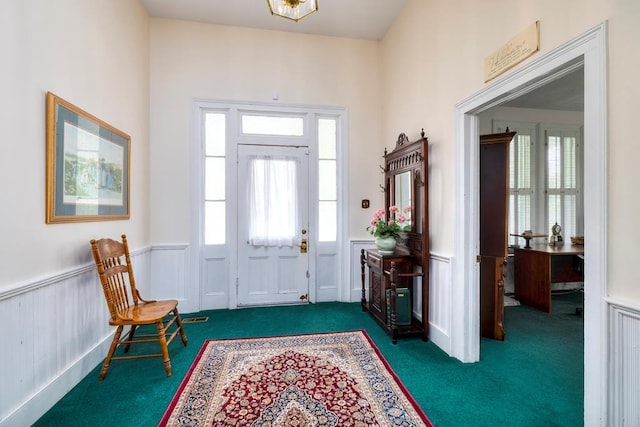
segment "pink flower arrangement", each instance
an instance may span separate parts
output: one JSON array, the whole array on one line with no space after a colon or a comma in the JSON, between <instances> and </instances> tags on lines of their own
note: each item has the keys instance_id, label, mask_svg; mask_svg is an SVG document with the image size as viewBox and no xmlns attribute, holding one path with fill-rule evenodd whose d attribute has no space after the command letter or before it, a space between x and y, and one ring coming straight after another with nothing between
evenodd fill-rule
<instances>
[{"instance_id":1,"label":"pink flower arrangement","mask_svg":"<svg viewBox=\"0 0 640 427\"><path fill-rule=\"evenodd\" d=\"M370 224L367 229L374 237L392 237L397 238L400 232L405 230L409 226L405 215L401 214L397 206L389 206L389 219L385 221L385 213L384 209L378 209L373 215Z\"/></svg>"}]
</instances>

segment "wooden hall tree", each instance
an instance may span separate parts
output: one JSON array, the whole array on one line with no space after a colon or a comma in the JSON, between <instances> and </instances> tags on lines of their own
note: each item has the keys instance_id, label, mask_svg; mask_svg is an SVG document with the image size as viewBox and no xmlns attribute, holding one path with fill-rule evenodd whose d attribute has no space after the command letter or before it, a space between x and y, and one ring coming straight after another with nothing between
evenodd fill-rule
<instances>
[{"instance_id":1,"label":"wooden hall tree","mask_svg":"<svg viewBox=\"0 0 640 427\"><path fill-rule=\"evenodd\" d=\"M428 183L428 140L422 131L420 139L411 143L405 133L400 133L394 151L384 153L385 193L385 204L386 220L396 217L390 213L389 208L395 206L401 214L406 216L410 225L399 235L397 246L393 253L383 253L378 250L361 250L362 309L369 312L391 337L394 344L400 336L420 336L425 342L428 338L429 320L429 252ZM365 268L369 269L369 284L368 301L366 295ZM419 314L413 311L419 306Z\"/></svg>"}]
</instances>

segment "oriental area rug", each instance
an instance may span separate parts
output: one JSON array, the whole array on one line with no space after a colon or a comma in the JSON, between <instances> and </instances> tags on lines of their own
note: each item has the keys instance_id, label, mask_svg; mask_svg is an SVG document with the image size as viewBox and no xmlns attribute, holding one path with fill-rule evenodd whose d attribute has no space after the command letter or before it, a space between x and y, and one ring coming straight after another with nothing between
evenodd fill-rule
<instances>
[{"instance_id":1,"label":"oriental area rug","mask_svg":"<svg viewBox=\"0 0 640 427\"><path fill-rule=\"evenodd\" d=\"M363 426L433 426L399 380L365 331L346 332L243 339L208 340L204 344L160 422L160 426L260 426L264 427Z\"/></svg>"}]
</instances>

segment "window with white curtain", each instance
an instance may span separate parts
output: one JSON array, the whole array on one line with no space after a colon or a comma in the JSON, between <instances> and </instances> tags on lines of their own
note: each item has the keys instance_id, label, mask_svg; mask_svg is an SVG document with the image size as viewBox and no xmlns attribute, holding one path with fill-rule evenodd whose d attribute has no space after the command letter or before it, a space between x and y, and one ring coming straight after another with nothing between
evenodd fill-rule
<instances>
[{"instance_id":1,"label":"window with white curtain","mask_svg":"<svg viewBox=\"0 0 640 427\"><path fill-rule=\"evenodd\" d=\"M249 160L249 183L248 187L249 213L249 241L252 246L293 246L301 239L298 235L299 225L297 196L298 192L297 185L297 160L292 158L278 158L266 157L254 157Z\"/></svg>"}]
</instances>

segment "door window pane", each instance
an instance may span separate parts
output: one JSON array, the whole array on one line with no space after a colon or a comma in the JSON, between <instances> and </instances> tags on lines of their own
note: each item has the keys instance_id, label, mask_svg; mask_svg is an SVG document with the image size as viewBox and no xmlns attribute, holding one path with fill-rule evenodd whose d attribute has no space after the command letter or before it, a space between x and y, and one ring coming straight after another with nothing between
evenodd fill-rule
<instances>
[{"instance_id":1,"label":"door window pane","mask_svg":"<svg viewBox=\"0 0 640 427\"><path fill-rule=\"evenodd\" d=\"M252 158L249 163L249 240L251 245L260 246L293 246L298 241L299 217L298 213L297 163L296 159Z\"/></svg>"}]
</instances>

